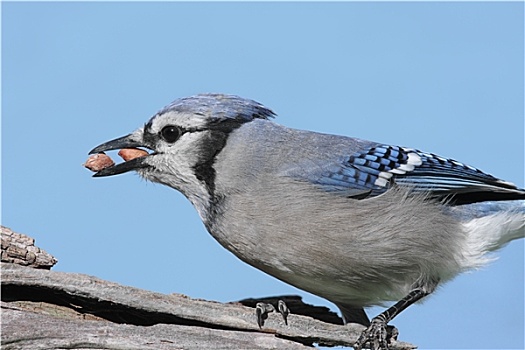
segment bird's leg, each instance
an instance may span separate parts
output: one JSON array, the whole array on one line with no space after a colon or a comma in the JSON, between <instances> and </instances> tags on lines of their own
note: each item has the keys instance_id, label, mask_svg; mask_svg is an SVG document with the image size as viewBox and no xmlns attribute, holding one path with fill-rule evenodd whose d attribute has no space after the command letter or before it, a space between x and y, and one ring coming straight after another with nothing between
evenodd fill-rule
<instances>
[{"instance_id":1,"label":"bird's leg","mask_svg":"<svg viewBox=\"0 0 525 350\"><path fill-rule=\"evenodd\" d=\"M397 336L397 330L394 328L388 335L387 325L393 318L405 309L430 293L426 290L420 288L413 290L405 297L382 313L372 319L369 327L362 332L358 340L353 346L355 350L360 350L368 342L370 342L370 349L375 350L383 350L388 349L388 344L393 336Z\"/></svg>"},{"instance_id":2,"label":"bird's leg","mask_svg":"<svg viewBox=\"0 0 525 350\"><path fill-rule=\"evenodd\" d=\"M343 324L356 323L360 324L366 327L370 326L370 321L366 313L362 307L358 307L342 304L336 304L340 310L342 315L343 320Z\"/></svg>"},{"instance_id":3,"label":"bird's leg","mask_svg":"<svg viewBox=\"0 0 525 350\"><path fill-rule=\"evenodd\" d=\"M276 310L276 309L272 304L260 302L256 304L256 315L257 321L259 328L262 328L266 319L268 318L268 314ZM287 318L290 312L286 304L283 300L279 300L277 306L277 311L281 314L286 325L288 325Z\"/></svg>"}]
</instances>

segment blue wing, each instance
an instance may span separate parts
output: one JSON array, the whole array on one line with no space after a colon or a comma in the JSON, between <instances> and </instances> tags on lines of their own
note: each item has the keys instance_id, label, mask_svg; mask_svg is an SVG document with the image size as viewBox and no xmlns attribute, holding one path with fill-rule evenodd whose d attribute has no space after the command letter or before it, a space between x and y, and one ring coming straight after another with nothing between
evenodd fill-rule
<instances>
[{"instance_id":1,"label":"blue wing","mask_svg":"<svg viewBox=\"0 0 525 350\"><path fill-rule=\"evenodd\" d=\"M511 183L500 180L480 170L451 159L447 159L431 153L422 152L414 149L384 145L378 145L355 153L338 164L327 169L315 182L326 190L339 192L350 197L362 199L380 195L395 185L409 188L416 192L424 192L436 197L442 197L447 198L456 204L463 204L489 200L525 199L525 191L519 189Z\"/></svg>"}]
</instances>

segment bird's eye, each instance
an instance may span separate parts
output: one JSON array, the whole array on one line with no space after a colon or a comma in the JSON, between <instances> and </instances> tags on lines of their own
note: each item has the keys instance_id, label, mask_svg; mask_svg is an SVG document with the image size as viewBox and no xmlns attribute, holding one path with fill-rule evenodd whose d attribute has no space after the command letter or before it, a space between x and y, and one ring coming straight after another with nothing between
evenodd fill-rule
<instances>
[{"instance_id":1,"label":"bird's eye","mask_svg":"<svg viewBox=\"0 0 525 350\"><path fill-rule=\"evenodd\" d=\"M176 141L180 136L180 129L175 126L170 125L163 128L160 132L161 137L167 142L172 143Z\"/></svg>"}]
</instances>

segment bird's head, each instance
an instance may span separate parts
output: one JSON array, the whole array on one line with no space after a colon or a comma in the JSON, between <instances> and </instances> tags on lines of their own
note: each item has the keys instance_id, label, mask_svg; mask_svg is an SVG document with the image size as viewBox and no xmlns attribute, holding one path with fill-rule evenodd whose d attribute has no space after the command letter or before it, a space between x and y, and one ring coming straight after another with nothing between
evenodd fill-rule
<instances>
[{"instance_id":1,"label":"bird's head","mask_svg":"<svg viewBox=\"0 0 525 350\"><path fill-rule=\"evenodd\" d=\"M102 144L91 150L90 154L125 148L144 148L150 151L148 155L132 159L106 168L94 174L94 178L120 174L134 170L147 180L164 184L178 190L188 197L201 213L214 195L215 185L215 173L214 164L216 157L225 146L230 133L244 124L255 119L267 119L273 117L274 113L257 102L231 95L215 94L202 94L176 100L157 113L143 126L130 134Z\"/></svg>"}]
</instances>

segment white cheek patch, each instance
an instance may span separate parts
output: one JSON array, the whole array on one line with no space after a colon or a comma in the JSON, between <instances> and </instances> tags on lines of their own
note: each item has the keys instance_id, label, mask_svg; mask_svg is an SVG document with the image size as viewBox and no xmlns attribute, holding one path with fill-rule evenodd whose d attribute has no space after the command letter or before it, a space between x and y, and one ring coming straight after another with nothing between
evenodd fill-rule
<instances>
[{"instance_id":1,"label":"white cheek patch","mask_svg":"<svg viewBox=\"0 0 525 350\"><path fill-rule=\"evenodd\" d=\"M157 144L157 152L165 154L171 163L178 168L191 168L198 159L198 146L200 139L199 133L195 133L187 132L180 136L180 137L175 143L168 143L164 141L159 141Z\"/></svg>"},{"instance_id":2,"label":"white cheek patch","mask_svg":"<svg viewBox=\"0 0 525 350\"><path fill-rule=\"evenodd\" d=\"M142 177L153 182L164 184L181 192L192 202L201 216L204 217L206 209L210 202L210 194L204 183L197 178L195 167L199 157L199 142L201 139L201 133L191 133L189 132L182 135L176 142L169 144L162 142L158 145L156 154L149 156L153 170L147 169L138 172Z\"/></svg>"}]
</instances>

